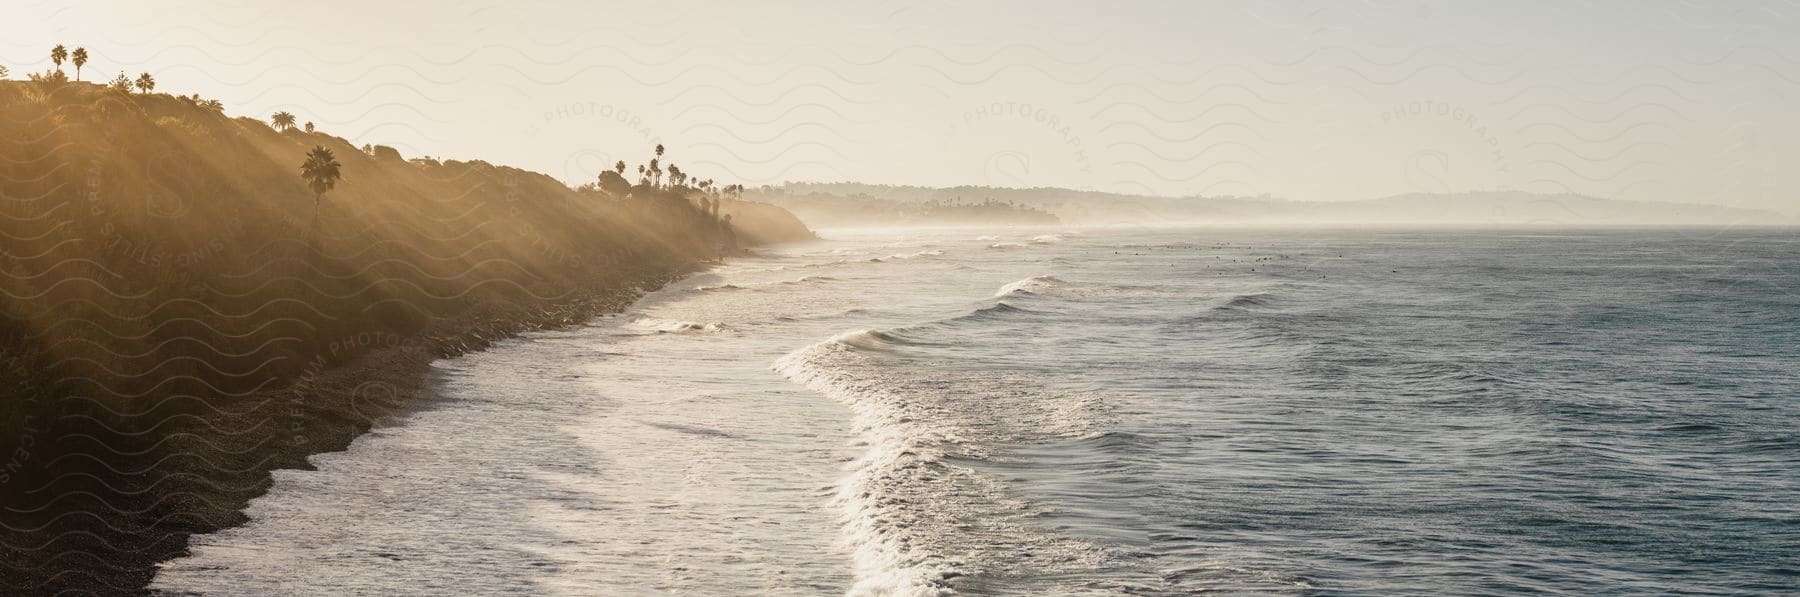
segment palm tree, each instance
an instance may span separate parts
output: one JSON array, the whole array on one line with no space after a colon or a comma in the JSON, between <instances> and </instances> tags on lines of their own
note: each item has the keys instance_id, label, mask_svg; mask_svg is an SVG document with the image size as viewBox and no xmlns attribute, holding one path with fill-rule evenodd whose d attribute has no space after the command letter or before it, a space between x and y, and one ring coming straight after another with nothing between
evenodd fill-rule
<instances>
[{"instance_id":1,"label":"palm tree","mask_svg":"<svg viewBox=\"0 0 1800 597\"><path fill-rule=\"evenodd\" d=\"M201 105L211 110L222 112L223 108L222 101L215 99L209 99L204 101Z\"/></svg>"},{"instance_id":2,"label":"palm tree","mask_svg":"<svg viewBox=\"0 0 1800 597\"><path fill-rule=\"evenodd\" d=\"M82 68L88 61L88 54L84 47L77 47L71 55L71 60L77 71L76 81L80 81L80 73Z\"/></svg>"},{"instance_id":3,"label":"palm tree","mask_svg":"<svg viewBox=\"0 0 1800 597\"><path fill-rule=\"evenodd\" d=\"M659 158L663 156L665 152L664 146L661 143L655 146L654 151L655 155Z\"/></svg>"},{"instance_id":4,"label":"palm tree","mask_svg":"<svg viewBox=\"0 0 1800 597\"><path fill-rule=\"evenodd\" d=\"M121 71L109 84L112 89L125 94L129 94L132 88L132 83L126 74Z\"/></svg>"},{"instance_id":5,"label":"palm tree","mask_svg":"<svg viewBox=\"0 0 1800 597\"><path fill-rule=\"evenodd\" d=\"M329 149L317 146L307 154L307 159L301 167L301 177L306 180L309 187L315 194L315 215L323 194L333 189L336 183L341 179L340 164Z\"/></svg>"},{"instance_id":6,"label":"palm tree","mask_svg":"<svg viewBox=\"0 0 1800 597\"><path fill-rule=\"evenodd\" d=\"M64 45L58 44L51 50L51 57L57 71L60 71L62 64L67 57L68 53Z\"/></svg>"},{"instance_id":7,"label":"palm tree","mask_svg":"<svg viewBox=\"0 0 1800 597\"><path fill-rule=\"evenodd\" d=\"M284 131L293 128L296 122L296 117L292 114L285 111L275 113L271 118L271 122L278 131Z\"/></svg>"},{"instance_id":8,"label":"palm tree","mask_svg":"<svg viewBox=\"0 0 1800 597\"><path fill-rule=\"evenodd\" d=\"M614 169L618 174L622 175L626 168L626 164L622 160L615 162ZM0 72L0 76L3 76L3 72Z\"/></svg>"},{"instance_id":9,"label":"palm tree","mask_svg":"<svg viewBox=\"0 0 1800 597\"><path fill-rule=\"evenodd\" d=\"M307 133L311 133L315 132L315 127L313 122L309 121L304 124L304 129Z\"/></svg>"},{"instance_id":10,"label":"palm tree","mask_svg":"<svg viewBox=\"0 0 1800 597\"><path fill-rule=\"evenodd\" d=\"M0 65L0 79L4 79L8 75L8 71L4 65Z\"/></svg>"},{"instance_id":11,"label":"palm tree","mask_svg":"<svg viewBox=\"0 0 1800 597\"><path fill-rule=\"evenodd\" d=\"M140 74L135 83L142 93L148 93L155 88L155 81L152 75L146 72Z\"/></svg>"},{"instance_id":12,"label":"palm tree","mask_svg":"<svg viewBox=\"0 0 1800 597\"><path fill-rule=\"evenodd\" d=\"M644 165L640 164L637 169L640 176L640 184L645 184L648 182L647 173L646 175L647 170Z\"/></svg>"}]
</instances>

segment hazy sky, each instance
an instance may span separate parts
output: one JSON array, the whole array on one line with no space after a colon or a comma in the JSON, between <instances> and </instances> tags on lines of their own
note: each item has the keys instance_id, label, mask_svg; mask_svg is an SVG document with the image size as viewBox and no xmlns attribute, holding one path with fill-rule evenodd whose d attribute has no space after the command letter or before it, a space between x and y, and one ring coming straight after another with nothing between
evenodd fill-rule
<instances>
[{"instance_id":1,"label":"hazy sky","mask_svg":"<svg viewBox=\"0 0 1800 597\"><path fill-rule=\"evenodd\" d=\"M232 114L262 117L284 109L352 141L393 145L406 154L485 160L546 172L571 183L585 182L614 160L642 161L656 142L667 144L671 161L700 176L755 185L792 180L841 180L932 185L1054 186L1162 194L1263 194L1325 201L1409 192L1511 189L1800 210L1800 5L1787 2L1245 2L1241 3L851 2L183 2L6 0L0 20L0 61L17 77L49 66L48 49L57 42L86 46L93 56L83 78L150 71L163 91L221 99Z\"/></svg>"}]
</instances>

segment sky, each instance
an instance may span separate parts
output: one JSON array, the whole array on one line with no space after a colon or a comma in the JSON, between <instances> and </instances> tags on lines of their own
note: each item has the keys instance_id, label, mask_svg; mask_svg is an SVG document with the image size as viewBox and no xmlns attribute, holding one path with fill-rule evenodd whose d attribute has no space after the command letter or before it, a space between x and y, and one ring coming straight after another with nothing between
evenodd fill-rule
<instances>
[{"instance_id":1,"label":"sky","mask_svg":"<svg viewBox=\"0 0 1800 597\"><path fill-rule=\"evenodd\" d=\"M162 91L221 100L230 114L263 118L283 109L353 142L391 145L406 155L487 161L536 170L579 185L616 161L641 164L661 142L670 161L698 177L753 186L793 180L928 185L1050 186L1159 195L1266 195L1304 200L1349 200L1416 192L1512 190L1745 207L1800 214L1800 4L1785 2L1044 2L420 2L186 2L6 0L0 3L0 61L16 78L51 67L48 49L58 43L90 50L84 80L150 71Z\"/></svg>"}]
</instances>

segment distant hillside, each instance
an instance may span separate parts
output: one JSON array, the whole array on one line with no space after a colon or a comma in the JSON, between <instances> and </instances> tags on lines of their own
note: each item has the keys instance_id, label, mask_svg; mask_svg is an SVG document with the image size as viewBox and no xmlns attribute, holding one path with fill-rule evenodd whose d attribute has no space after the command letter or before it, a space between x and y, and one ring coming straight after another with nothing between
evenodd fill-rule
<instances>
[{"instance_id":1,"label":"distant hillside","mask_svg":"<svg viewBox=\"0 0 1800 597\"><path fill-rule=\"evenodd\" d=\"M1260 196L1161 197L1054 188L931 187L876 185L853 183L791 183L751 190L754 196L825 194L843 196L866 196L893 202L921 202L960 197L986 197L1047 210L1068 224L1207 225L1378 225L1503 226L1635 226L1658 225L1731 226L1796 224L1796 218L1772 212L1710 205L1613 200L1572 194L1540 194L1512 191L1478 192L1454 194L1412 194L1356 201L1293 201Z\"/></svg>"},{"instance_id":2,"label":"distant hillside","mask_svg":"<svg viewBox=\"0 0 1800 597\"><path fill-rule=\"evenodd\" d=\"M130 93L96 85L0 81L0 361L6 396L0 405L0 594L125 593L148 581L155 562L179 554L188 535L243 521L238 509L268 486L270 468L307 467L306 455L339 449L381 417L417 407L429 363L532 327L565 324L622 307L641 292L717 257L729 244L808 239L812 234L786 211L680 185L640 184L618 194L573 190L542 174L475 161L408 160L388 147L359 148L336 136L227 116L216 104L161 94ZM340 163L341 180L319 197L299 175L310 150L323 147Z\"/></svg>"},{"instance_id":3,"label":"distant hillside","mask_svg":"<svg viewBox=\"0 0 1800 597\"><path fill-rule=\"evenodd\" d=\"M1055 225L1061 222L1056 216L1043 209L1020 203L984 198L971 200L959 196L948 199L898 200L879 198L865 194L843 195L816 192L804 193L790 193L769 187L750 190L748 196L757 201L777 205L790 211L809 225L816 227L923 226Z\"/></svg>"}]
</instances>

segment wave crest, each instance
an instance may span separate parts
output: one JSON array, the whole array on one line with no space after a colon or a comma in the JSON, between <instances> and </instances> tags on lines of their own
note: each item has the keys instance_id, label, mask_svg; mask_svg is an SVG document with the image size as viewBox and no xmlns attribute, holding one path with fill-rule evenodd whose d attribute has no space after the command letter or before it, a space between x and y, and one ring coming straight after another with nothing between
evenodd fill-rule
<instances>
[{"instance_id":1,"label":"wave crest","mask_svg":"<svg viewBox=\"0 0 1800 597\"><path fill-rule=\"evenodd\" d=\"M727 327L721 322L699 322L649 317L640 317L632 320L632 325L662 333L713 332L718 332L723 330Z\"/></svg>"},{"instance_id":2,"label":"wave crest","mask_svg":"<svg viewBox=\"0 0 1800 597\"><path fill-rule=\"evenodd\" d=\"M856 581L849 594L945 595L956 593L952 580L968 574L1029 575L1088 569L1116 555L1094 543L1040 529L1032 520L1044 513L1040 506L1019 501L1002 479L963 464L988 459L994 446L1049 437L1077 438L1094 432L1107 417L1105 404L1099 395L1063 393L1037 387L1032 380L1001 372L915 367L908 361L898 361L890 354L933 345L890 330L850 330L784 356L771 367L791 380L850 407L856 430L868 446L839 485L834 501L845 513L844 540L853 552ZM1019 309L1001 302L984 312L1002 312Z\"/></svg>"}]
</instances>

